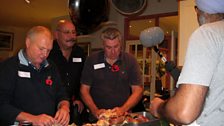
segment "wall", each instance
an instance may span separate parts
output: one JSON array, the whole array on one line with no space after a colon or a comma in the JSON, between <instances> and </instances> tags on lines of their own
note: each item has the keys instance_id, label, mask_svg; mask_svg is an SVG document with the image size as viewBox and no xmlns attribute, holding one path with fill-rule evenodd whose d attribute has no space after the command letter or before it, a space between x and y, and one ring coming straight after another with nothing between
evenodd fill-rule
<instances>
[{"instance_id":1,"label":"wall","mask_svg":"<svg viewBox=\"0 0 224 126\"><path fill-rule=\"evenodd\" d=\"M13 42L13 50L7 51L2 51L1 49L0 54L0 59L4 59L14 55L22 48L25 46L25 35L28 29L28 28L17 27L7 26L0 26L0 29L1 31L10 32L14 33Z\"/></svg>"},{"instance_id":2,"label":"wall","mask_svg":"<svg viewBox=\"0 0 224 126\"><path fill-rule=\"evenodd\" d=\"M187 47L188 43L188 40L191 34L198 26L196 14L194 8L194 4L195 6L194 0L188 0L184 1L180 1L179 6L180 6L179 9L179 29L178 52L178 66L183 66L186 52Z\"/></svg>"},{"instance_id":3,"label":"wall","mask_svg":"<svg viewBox=\"0 0 224 126\"><path fill-rule=\"evenodd\" d=\"M144 11L140 16L147 15L159 14L160 13L177 12L178 10L178 4L177 0L147 0L147 6ZM112 27L117 27L122 33L124 36L124 19L129 17L127 17L122 15L115 10L111 4L110 11L109 20L111 21L110 25L106 25L103 27L114 26ZM101 40L100 41L99 36L103 28L102 29L96 32L91 34L92 37L93 35L95 39L93 39L92 44L92 48L98 48L102 47Z\"/></svg>"},{"instance_id":4,"label":"wall","mask_svg":"<svg viewBox=\"0 0 224 126\"><path fill-rule=\"evenodd\" d=\"M115 10L110 3L110 9L109 22L105 23L102 25L102 29L99 30L94 33L87 35L89 36L80 37L78 41L81 42L91 42L91 48L101 48L102 46L101 41L99 38L101 31L106 27L110 26L117 27L122 33L123 35L124 31L124 18L128 18L127 17L122 15ZM177 0L147 0L147 6L145 9L144 13L140 14L143 15L148 15L162 13L172 12L176 12L178 7L178 3ZM0 30L2 30L2 29L6 31L13 32L15 37L14 36L14 40L13 51L0 51L0 57L2 56L7 57L12 55L16 53L19 49L24 47L24 42L26 31L27 33L28 28L13 27L9 26L10 27L4 26L0 26ZM52 19L52 25L51 27L52 31L55 27L55 24L57 20L64 18L69 18L68 14L64 16Z\"/></svg>"}]
</instances>

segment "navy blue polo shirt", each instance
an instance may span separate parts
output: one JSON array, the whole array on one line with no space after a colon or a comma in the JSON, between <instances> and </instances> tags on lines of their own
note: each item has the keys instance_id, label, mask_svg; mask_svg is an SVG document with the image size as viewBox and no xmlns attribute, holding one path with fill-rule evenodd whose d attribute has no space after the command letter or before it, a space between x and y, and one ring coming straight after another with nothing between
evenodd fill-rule
<instances>
[{"instance_id":1,"label":"navy blue polo shirt","mask_svg":"<svg viewBox=\"0 0 224 126\"><path fill-rule=\"evenodd\" d=\"M56 112L58 103L63 100L68 100L68 97L66 93L64 88L61 83L60 77L56 68L55 65L47 61L43 62L40 69L37 70L26 58L22 49L18 55L11 58L3 62L1 66L5 66L0 68L0 122L4 122L4 124L12 124L15 120L18 114L23 111L34 115L45 114L51 115L53 118Z\"/></svg>"}]
</instances>

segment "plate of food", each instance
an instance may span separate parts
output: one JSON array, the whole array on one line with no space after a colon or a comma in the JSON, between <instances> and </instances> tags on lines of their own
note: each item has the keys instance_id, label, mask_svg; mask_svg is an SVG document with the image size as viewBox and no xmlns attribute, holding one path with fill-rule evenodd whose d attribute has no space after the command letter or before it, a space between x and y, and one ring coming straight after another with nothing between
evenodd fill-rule
<instances>
[{"instance_id":1,"label":"plate of food","mask_svg":"<svg viewBox=\"0 0 224 126\"><path fill-rule=\"evenodd\" d=\"M153 122L159 121L159 120L153 117L150 113L146 112L128 113L123 114L125 115L119 116L114 112L111 110L109 109L100 115L98 121L95 123L90 124L90 123L82 125L85 126L150 126L149 124Z\"/></svg>"}]
</instances>

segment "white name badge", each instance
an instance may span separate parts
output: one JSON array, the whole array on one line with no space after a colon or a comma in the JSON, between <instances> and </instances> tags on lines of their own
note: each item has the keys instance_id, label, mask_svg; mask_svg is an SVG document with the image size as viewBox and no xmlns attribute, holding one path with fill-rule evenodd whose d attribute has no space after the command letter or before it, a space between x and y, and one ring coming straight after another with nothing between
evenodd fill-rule
<instances>
[{"instance_id":1,"label":"white name badge","mask_svg":"<svg viewBox=\"0 0 224 126\"><path fill-rule=\"evenodd\" d=\"M82 58L73 58L73 62L82 62Z\"/></svg>"},{"instance_id":2,"label":"white name badge","mask_svg":"<svg viewBox=\"0 0 224 126\"><path fill-rule=\"evenodd\" d=\"M103 63L99 63L101 64L95 64L94 67L95 71L96 69L105 68L105 64Z\"/></svg>"},{"instance_id":3,"label":"white name badge","mask_svg":"<svg viewBox=\"0 0 224 126\"><path fill-rule=\"evenodd\" d=\"M21 77L26 78L30 78L31 77L30 72L18 71L18 76Z\"/></svg>"}]
</instances>

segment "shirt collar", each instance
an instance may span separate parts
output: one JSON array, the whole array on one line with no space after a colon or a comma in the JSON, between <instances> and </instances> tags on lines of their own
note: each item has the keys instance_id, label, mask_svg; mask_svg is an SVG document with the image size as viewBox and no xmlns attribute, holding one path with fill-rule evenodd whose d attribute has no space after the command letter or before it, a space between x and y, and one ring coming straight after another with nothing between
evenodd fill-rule
<instances>
[{"instance_id":1,"label":"shirt collar","mask_svg":"<svg viewBox=\"0 0 224 126\"><path fill-rule=\"evenodd\" d=\"M116 63L118 63L122 61L122 54L123 56L122 50L119 55L119 56L115 62ZM101 57L102 55L103 57L104 62L106 62L106 58L105 53L103 50L101 53Z\"/></svg>"},{"instance_id":2,"label":"shirt collar","mask_svg":"<svg viewBox=\"0 0 224 126\"><path fill-rule=\"evenodd\" d=\"M34 67L30 61L28 59L24 49L21 49L18 54L19 60L21 65L22 64L26 66L29 66L29 64L33 66ZM41 67L39 68L47 67L49 64L47 60L45 60L41 63Z\"/></svg>"}]
</instances>

